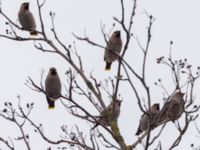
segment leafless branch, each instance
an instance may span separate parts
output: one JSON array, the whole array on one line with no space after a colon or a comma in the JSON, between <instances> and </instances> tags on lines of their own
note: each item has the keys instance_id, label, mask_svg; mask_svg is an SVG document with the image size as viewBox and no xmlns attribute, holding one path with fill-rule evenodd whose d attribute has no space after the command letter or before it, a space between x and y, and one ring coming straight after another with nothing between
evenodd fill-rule
<instances>
[{"instance_id":1,"label":"leafless branch","mask_svg":"<svg viewBox=\"0 0 200 150\"><path fill-rule=\"evenodd\" d=\"M15 149L13 143L10 143L6 140L0 137L0 142L4 143L10 150L14 150Z\"/></svg>"}]
</instances>

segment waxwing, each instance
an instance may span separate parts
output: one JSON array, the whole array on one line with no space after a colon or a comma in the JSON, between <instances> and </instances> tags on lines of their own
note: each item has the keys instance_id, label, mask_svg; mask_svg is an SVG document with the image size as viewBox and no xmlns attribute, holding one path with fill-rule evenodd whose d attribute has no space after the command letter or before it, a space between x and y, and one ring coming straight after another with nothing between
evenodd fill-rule
<instances>
[{"instance_id":1,"label":"waxwing","mask_svg":"<svg viewBox=\"0 0 200 150\"><path fill-rule=\"evenodd\" d=\"M113 33L106 46L105 52L104 55L104 60L106 63L105 71L106 70L110 70L111 68L111 66L112 62L113 62L118 59L118 56L116 55L119 55L121 51L122 47L122 42L121 35L120 31L117 31L113 32Z\"/></svg>"},{"instance_id":2,"label":"waxwing","mask_svg":"<svg viewBox=\"0 0 200 150\"><path fill-rule=\"evenodd\" d=\"M46 96L49 108L49 109L53 109L55 106L55 100L57 100L61 95L61 84L60 79L57 72L56 68L52 67L53 68L50 68L49 72L45 81L45 86Z\"/></svg>"},{"instance_id":3,"label":"waxwing","mask_svg":"<svg viewBox=\"0 0 200 150\"><path fill-rule=\"evenodd\" d=\"M160 118L160 122L164 121L165 120L170 120L174 122L176 120L181 116L184 110L184 101L183 99L184 93L182 93L178 91L179 92L177 92L171 97L169 101L165 103L161 111L160 116L161 116Z\"/></svg>"},{"instance_id":4,"label":"waxwing","mask_svg":"<svg viewBox=\"0 0 200 150\"><path fill-rule=\"evenodd\" d=\"M103 125L107 126L111 126L112 122L117 120L120 114L120 110L121 104L122 101L118 100L114 100L116 101L113 101L107 106L105 110L102 111L99 117L98 121L102 123ZM96 125L90 130L92 130L98 126L99 124L100 123L96 123Z\"/></svg>"},{"instance_id":5,"label":"waxwing","mask_svg":"<svg viewBox=\"0 0 200 150\"><path fill-rule=\"evenodd\" d=\"M149 122L148 124L149 121L150 123L150 128L152 128L156 125L156 121L155 119L157 115L158 115L160 111L160 107L158 103L155 103L155 104L151 106L151 108L142 115L140 121L139 126L137 130L136 135L139 135L143 132L148 129Z\"/></svg>"},{"instance_id":6,"label":"waxwing","mask_svg":"<svg viewBox=\"0 0 200 150\"><path fill-rule=\"evenodd\" d=\"M21 4L20 9L18 13L18 18L21 25L25 30L31 30L30 33L32 35L37 35L36 28L35 20L33 14L30 12L29 7L29 3L27 2L25 2Z\"/></svg>"}]
</instances>

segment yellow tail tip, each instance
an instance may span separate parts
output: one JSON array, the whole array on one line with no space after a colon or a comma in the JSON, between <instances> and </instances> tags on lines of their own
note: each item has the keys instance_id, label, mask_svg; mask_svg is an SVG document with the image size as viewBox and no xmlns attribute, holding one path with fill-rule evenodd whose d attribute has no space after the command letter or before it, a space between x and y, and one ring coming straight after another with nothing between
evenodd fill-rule
<instances>
[{"instance_id":1,"label":"yellow tail tip","mask_svg":"<svg viewBox=\"0 0 200 150\"><path fill-rule=\"evenodd\" d=\"M55 109L55 107L49 106L48 109L53 110L51 109Z\"/></svg>"},{"instance_id":2,"label":"yellow tail tip","mask_svg":"<svg viewBox=\"0 0 200 150\"><path fill-rule=\"evenodd\" d=\"M111 66L112 62L106 62L105 70L109 71L110 69L111 71Z\"/></svg>"},{"instance_id":3,"label":"yellow tail tip","mask_svg":"<svg viewBox=\"0 0 200 150\"><path fill-rule=\"evenodd\" d=\"M107 69L109 68L105 68L105 71L110 71L111 69L112 68Z\"/></svg>"},{"instance_id":4,"label":"yellow tail tip","mask_svg":"<svg viewBox=\"0 0 200 150\"><path fill-rule=\"evenodd\" d=\"M30 34L32 36L37 36L37 32L35 31L31 31Z\"/></svg>"}]
</instances>

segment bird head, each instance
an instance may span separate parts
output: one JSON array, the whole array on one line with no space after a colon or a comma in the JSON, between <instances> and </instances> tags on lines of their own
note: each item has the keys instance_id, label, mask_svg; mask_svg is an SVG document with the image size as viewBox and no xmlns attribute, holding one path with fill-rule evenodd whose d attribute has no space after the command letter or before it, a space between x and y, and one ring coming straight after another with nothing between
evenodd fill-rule
<instances>
[{"instance_id":1,"label":"bird head","mask_svg":"<svg viewBox=\"0 0 200 150\"><path fill-rule=\"evenodd\" d=\"M21 7L26 10L29 10L29 2L26 2L22 3Z\"/></svg>"},{"instance_id":2,"label":"bird head","mask_svg":"<svg viewBox=\"0 0 200 150\"><path fill-rule=\"evenodd\" d=\"M116 99L115 104L120 107L121 105L122 100L121 102L121 100L117 100Z\"/></svg>"},{"instance_id":3,"label":"bird head","mask_svg":"<svg viewBox=\"0 0 200 150\"><path fill-rule=\"evenodd\" d=\"M153 106L155 109L159 111L160 110L160 106L159 103L155 103Z\"/></svg>"},{"instance_id":4,"label":"bird head","mask_svg":"<svg viewBox=\"0 0 200 150\"><path fill-rule=\"evenodd\" d=\"M50 72L51 75L56 75L57 73L56 68L52 67L51 67L49 72Z\"/></svg>"},{"instance_id":5,"label":"bird head","mask_svg":"<svg viewBox=\"0 0 200 150\"><path fill-rule=\"evenodd\" d=\"M174 100L182 100L185 93L183 93L179 91L175 93L173 97Z\"/></svg>"},{"instance_id":6,"label":"bird head","mask_svg":"<svg viewBox=\"0 0 200 150\"><path fill-rule=\"evenodd\" d=\"M119 38L120 38L121 34L120 30L118 30L114 32L114 35Z\"/></svg>"},{"instance_id":7,"label":"bird head","mask_svg":"<svg viewBox=\"0 0 200 150\"><path fill-rule=\"evenodd\" d=\"M112 101L108 107L108 109L113 110L113 108L116 109L120 109L121 105L121 103L122 101L117 99L116 100L112 100Z\"/></svg>"},{"instance_id":8,"label":"bird head","mask_svg":"<svg viewBox=\"0 0 200 150\"><path fill-rule=\"evenodd\" d=\"M185 94L186 93L183 93L179 91L180 92L177 92L178 95L183 97Z\"/></svg>"},{"instance_id":9,"label":"bird head","mask_svg":"<svg viewBox=\"0 0 200 150\"><path fill-rule=\"evenodd\" d=\"M152 105L150 109L151 114L152 113L156 113L160 111L160 107L159 103L156 103Z\"/></svg>"}]
</instances>

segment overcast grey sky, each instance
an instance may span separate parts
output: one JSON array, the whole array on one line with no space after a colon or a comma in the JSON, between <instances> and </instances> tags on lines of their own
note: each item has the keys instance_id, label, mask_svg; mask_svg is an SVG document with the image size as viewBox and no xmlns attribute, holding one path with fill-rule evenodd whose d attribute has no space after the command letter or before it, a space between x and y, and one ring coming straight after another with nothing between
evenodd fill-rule
<instances>
[{"instance_id":1,"label":"overcast grey sky","mask_svg":"<svg viewBox=\"0 0 200 150\"><path fill-rule=\"evenodd\" d=\"M168 56L169 50L169 41L174 41L172 54L175 59L188 58L188 61L195 66L200 65L199 56L200 44L199 40L200 30L200 0L169 0L165 1L157 0L138 0L136 15L134 19L133 32L143 44L146 39L146 28L148 24L148 19L144 13L145 10L156 18L152 30L152 40L147 61L147 77L148 83L151 87L151 94L153 101L162 103L162 90L155 86L154 83L158 78L163 78L164 83L168 91L172 92L174 87L170 72L166 67L156 64L156 58L160 56ZM50 66L56 66L64 86L67 82L64 74L70 66L62 59L55 55L41 52L35 49L32 42L16 42L1 38L0 41L0 66L1 70L0 87L1 94L0 101L0 109L3 109L3 105L5 101L17 102L17 95L21 95L22 103L31 102L35 102L35 107L32 113L31 117L35 122L44 124L44 132L54 139L60 136L61 131L59 127L66 123L70 129L74 123L84 123L87 127L87 123L78 119L74 120L64 109L60 102L56 102L56 109L52 111L48 111L45 97L43 94L32 91L24 84L30 75L38 84L40 81L40 73L44 68L46 75ZM66 0L55 1L51 0L47 0L43 10L43 15L45 22L46 30L50 32L50 23L49 10L56 12L55 24L58 34L66 45L72 44L75 39L71 33L73 32L82 36L85 30L89 37L104 46L104 41L101 32L100 23L105 24L107 33L112 28L113 20L113 16L121 17L120 0ZM138 138L135 135L141 113L138 107L136 99L128 84L123 84L119 91L123 99L122 108L122 112L119 119L119 124L122 133L127 143L131 143ZM87 43L76 41L77 52L81 55L85 71L88 76L91 71L99 80L103 80L109 76L113 77L116 73L118 63L114 63L110 72L105 72L103 57L104 50L87 44ZM129 49L125 57L134 69L141 72L141 51L137 45L136 41L132 40L130 44ZM22 0L2 0L2 10L17 23L17 13ZM19 134L19 130L11 123L0 118L1 125L0 132L2 137L15 137ZM176 136L176 130L173 124L169 123L160 138L163 142L164 150L168 148L171 143ZM182 141L177 149L190 149L191 142L200 140L196 136L193 123L190 128L184 136ZM48 145L35 133L31 137L32 141L30 142L34 149L45 149ZM37 27L39 21L36 6L36 1L30 1L30 8L36 19ZM132 0L126 0L125 5L126 11L125 15L129 18ZM5 33L6 27L1 15L0 18L0 33ZM195 103L199 104L199 84L195 89ZM24 146L23 142L15 141L16 148L22 150ZM18 33L27 36L29 33L18 31ZM121 29L117 23L113 30ZM28 126L26 131L32 132L32 128ZM109 102L109 98L105 96L107 105ZM122 39L125 39L125 33L122 33ZM86 99L80 99L81 104ZM0 148L5 149L0 142ZM137 149L144 149L141 145ZM95 111L96 115L99 114ZM64 93L64 87L62 92Z\"/></svg>"}]
</instances>

